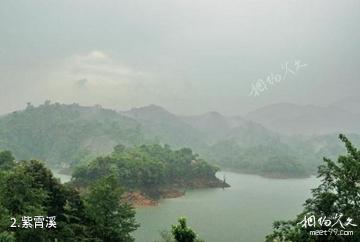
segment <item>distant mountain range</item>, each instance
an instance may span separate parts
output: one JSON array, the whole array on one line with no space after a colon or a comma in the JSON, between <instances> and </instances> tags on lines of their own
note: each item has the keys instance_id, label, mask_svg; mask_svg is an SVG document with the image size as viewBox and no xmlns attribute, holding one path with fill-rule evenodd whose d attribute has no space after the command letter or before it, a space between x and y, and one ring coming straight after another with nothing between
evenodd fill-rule
<instances>
[{"instance_id":1,"label":"distant mountain range","mask_svg":"<svg viewBox=\"0 0 360 242\"><path fill-rule=\"evenodd\" d=\"M169 112L163 108L159 106L153 105L149 105L144 107L136 108L123 112L118 113L124 115L132 119L141 124L141 125L145 138L152 140L156 139L156 142L170 144L176 147L182 147L187 146L198 149L202 148L206 146L205 135L200 131L190 125L177 116Z\"/></svg>"},{"instance_id":2,"label":"distant mountain range","mask_svg":"<svg viewBox=\"0 0 360 242\"><path fill-rule=\"evenodd\" d=\"M337 139L337 132L352 133L351 137L357 145L360 141L360 136L355 133L359 131L359 115L350 108L349 102L343 101L324 108L313 106L302 106L291 104L275 104L257 110L243 117L237 116L228 117L216 112L211 112L200 115L188 116L179 116L171 113L159 106L153 105L137 108L122 112L105 109L100 106L84 107L77 104L68 105L56 103L52 104L47 102L37 107L30 105L24 110L19 111L0 117L0 150L7 149L13 151L17 159L40 159L45 160L52 166L74 166L81 162L87 162L97 156L109 153L116 144L123 144L129 146L136 146L153 143L168 144L174 148L189 147L213 163L225 168L254 173L267 174L278 176L301 176L315 172L317 166L321 161L321 156L328 155L333 158L345 150Z\"/></svg>"},{"instance_id":3,"label":"distant mountain range","mask_svg":"<svg viewBox=\"0 0 360 242\"><path fill-rule=\"evenodd\" d=\"M193 127L193 128L202 132L207 139L207 143L210 144L215 142L220 139L222 139L230 135L232 130L239 127L245 126L248 122L239 116L235 117L226 117L217 112L209 112L202 115L188 116L181 117L183 121Z\"/></svg>"},{"instance_id":4,"label":"distant mountain range","mask_svg":"<svg viewBox=\"0 0 360 242\"><path fill-rule=\"evenodd\" d=\"M256 110L247 114L245 118L259 123L272 130L285 134L318 135L333 133L346 133L353 132L360 133L360 100L355 99L348 99L337 102L325 107L322 107L311 105L302 106L294 104L286 103L273 104Z\"/></svg>"}]
</instances>

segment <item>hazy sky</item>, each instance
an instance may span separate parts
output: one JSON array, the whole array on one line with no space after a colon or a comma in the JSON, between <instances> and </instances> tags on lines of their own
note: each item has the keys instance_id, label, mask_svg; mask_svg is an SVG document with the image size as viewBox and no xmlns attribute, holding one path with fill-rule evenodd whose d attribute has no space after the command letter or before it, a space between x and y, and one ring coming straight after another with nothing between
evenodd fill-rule
<instances>
[{"instance_id":1,"label":"hazy sky","mask_svg":"<svg viewBox=\"0 0 360 242\"><path fill-rule=\"evenodd\" d=\"M26 102L38 104L47 99L68 103L77 102L84 105L100 104L106 107L121 110L149 104L158 104L176 113L185 114L199 113L214 110L227 114L241 114L258 107L277 102L311 103L324 105L348 96L360 96L360 0L316 0L170 0L122 0L112 1L86 0L82 1L70 0L42 0L33 1L1 0L0 5L0 114L25 107ZM267 87L258 96L250 95L252 86L259 79L263 79ZM265 79L272 73L282 75L281 81L272 84ZM300 67L296 72L294 62Z\"/></svg>"}]
</instances>

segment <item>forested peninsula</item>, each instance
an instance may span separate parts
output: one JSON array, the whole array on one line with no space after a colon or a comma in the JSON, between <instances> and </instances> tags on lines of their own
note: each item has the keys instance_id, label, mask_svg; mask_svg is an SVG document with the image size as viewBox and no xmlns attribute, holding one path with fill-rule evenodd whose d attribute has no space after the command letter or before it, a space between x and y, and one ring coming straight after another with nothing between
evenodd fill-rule
<instances>
[{"instance_id":1,"label":"forested peninsula","mask_svg":"<svg viewBox=\"0 0 360 242\"><path fill-rule=\"evenodd\" d=\"M163 146L157 145L142 145L138 147L128 148L123 145L118 145L114 147L114 151L109 155L95 158L88 164L81 165L75 168L72 178L71 184L79 190L86 192L86 188L95 181L105 176L114 175L125 190L124 199L136 206L155 205L160 198L171 198L181 196L185 193L187 189L226 187L230 186L225 181L218 179L215 175L219 168L209 164L198 155L193 153L190 148L184 148L177 150L173 150L167 145Z\"/></svg>"}]
</instances>

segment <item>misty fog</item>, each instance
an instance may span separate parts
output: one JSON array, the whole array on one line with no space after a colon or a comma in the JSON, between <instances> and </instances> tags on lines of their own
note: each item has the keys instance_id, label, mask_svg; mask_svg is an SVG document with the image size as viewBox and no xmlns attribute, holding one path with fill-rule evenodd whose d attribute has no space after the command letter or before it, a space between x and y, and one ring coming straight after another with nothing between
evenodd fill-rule
<instances>
[{"instance_id":1,"label":"misty fog","mask_svg":"<svg viewBox=\"0 0 360 242\"><path fill-rule=\"evenodd\" d=\"M64 103L77 102L84 105L100 104L111 109L123 110L155 103L175 113L183 115L200 114L209 111L216 111L228 115L243 115L260 107L276 103L312 104L326 106L346 98L359 97L359 42L360 2L355 0L345 1L298 1L294 0L284 1L277 0L265 1L217 1L213 0L187 1L130 1L118 1L4 1L0 3L0 85L0 113L7 113L24 107L27 102L39 104L48 99ZM300 61L307 66L255 97L250 95L252 84L259 79L264 79L271 74L284 73L283 64Z\"/></svg>"}]
</instances>

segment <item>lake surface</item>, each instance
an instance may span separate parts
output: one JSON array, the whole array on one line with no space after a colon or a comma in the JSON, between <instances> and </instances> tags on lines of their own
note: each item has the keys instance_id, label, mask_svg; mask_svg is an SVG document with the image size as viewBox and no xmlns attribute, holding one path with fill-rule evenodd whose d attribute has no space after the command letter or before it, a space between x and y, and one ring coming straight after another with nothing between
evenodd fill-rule
<instances>
[{"instance_id":1,"label":"lake surface","mask_svg":"<svg viewBox=\"0 0 360 242\"><path fill-rule=\"evenodd\" d=\"M142 225L134 234L137 242L153 242L160 238L159 231L167 229L170 230L171 224L177 223L177 218L181 216L187 217L189 225L207 242L259 242L264 241L265 236L272 231L272 223L276 220L292 219L297 214L302 211L302 205L311 194L310 189L315 187L319 184L319 180L314 177L303 179L269 179L254 175L248 175L229 172L221 172L217 174L221 179L225 173L227 181L232 187L224 189L206 189L187 191L185 196L178 198L161 200L159 206L140 208L136 209L136 219Z\"/></svg>"},{"instance_id":2,"label":"lake surface","mask_svg":"<svg viewBox=\"0 0 360 242\"><path fill-rule=\"evenodd\" d=\"M153 242L160 238L159 231L164 230L170 230L171 224L177 223L177 218L181 216L187 217L189 225L207 242L260 242L264 241L265 236L272 231L272 223L276 220L280 220L291 219L302 210L302 205L306 199L310 197L310 189L315 187L319 184L319 180L314 177L303 179L273 179L265 178L255 175L250 175L228 172L218 172L218 177L222 179L224 175L231 187L224 189L204 189L187 191L185 196L178 198L161 200L159 206L139 208L136 209L136 220L142 225L134 234L137 242ZM72 176L61 174L54 170L54 175L60 179L62 183L69 181Z\"/></svg>"}]
</instances>

